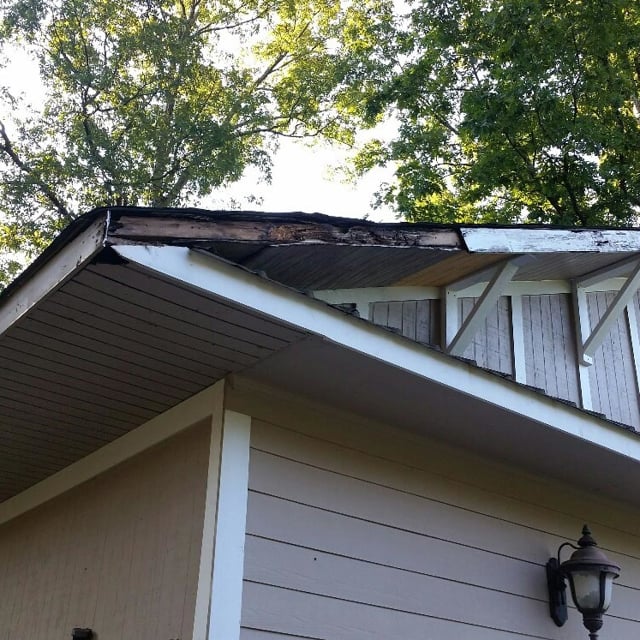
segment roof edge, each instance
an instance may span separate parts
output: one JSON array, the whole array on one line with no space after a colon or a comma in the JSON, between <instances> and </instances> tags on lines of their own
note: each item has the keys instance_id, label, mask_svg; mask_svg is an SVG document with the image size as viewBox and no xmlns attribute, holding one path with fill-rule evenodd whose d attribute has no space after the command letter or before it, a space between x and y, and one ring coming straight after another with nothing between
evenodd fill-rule
<instances>
[{"instance_id":1,"label":"roof edge","mask_svg":"<svg viewBox=\"0 0 640 640\"><path fill-rule=\"evenodd\" d=\"M31 308L59 287L105 247L110 213L106 210L95 210L78 219L63 231L41 255L0 294L0 336Z\"/></svg>"}]
</instances>

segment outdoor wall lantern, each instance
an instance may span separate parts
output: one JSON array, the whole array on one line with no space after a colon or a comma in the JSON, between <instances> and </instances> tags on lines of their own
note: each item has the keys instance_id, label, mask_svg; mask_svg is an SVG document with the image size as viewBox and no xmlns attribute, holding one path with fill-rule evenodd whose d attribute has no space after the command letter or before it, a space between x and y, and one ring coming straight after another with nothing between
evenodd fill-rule
<instances>
[{"instance_id":1,"label":"outdoor wall lantern","mask_svg":"<svg viewBox=\"0 0 640 640\"><path fill-rule=\"evenodd\" d=\"M599 549L587 525L584 525L581 537L576 545L566 542L559 546L556 558L551 558L546 564L549 593L550 614L557 626L562 626L567 621L566 580L568 580L573 600L577 609L583 616L583 623L588 631L591 640L596 640L603 624L602 615L610 606L613 580L619 576L620 568L609 561L605 554ZM560 563L560 552L566 545L576 549L568 560Z\"/></svg>"}]
</instances>

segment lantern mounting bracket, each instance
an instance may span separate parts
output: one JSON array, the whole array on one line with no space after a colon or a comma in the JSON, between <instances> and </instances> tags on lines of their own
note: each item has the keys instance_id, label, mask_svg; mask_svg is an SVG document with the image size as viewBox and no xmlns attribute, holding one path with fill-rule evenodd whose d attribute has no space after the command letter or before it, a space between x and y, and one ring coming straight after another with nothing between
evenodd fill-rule
<instances>
[{"instance_id":1,"label":"lantern mounting bracket","mask_svg":"<svg viewBox=\"0 0 640 640\"><path fill-rule=\"evenodd\" d=\"M562 549L568 546L578 550L577 546L569 542L565 542L559 546L556 558L550 558L546 565L547 582L549 597L550 616L558 627L564 626L568 618L567 609L566 589L567 587L564 575L560 569L560 554Z\"/></svg>"},{"instance_id":2,"label":"lantern mounting bracket","mask_svg":"<svg viewBox=\"0 0 640 640\"><path fill-rule=\"evenodd\" d=\"M557 556L550 558L546 564L547 583L549 595L550 616L557 626L563 626L567 620L567 579L570 583L572 597L577 608L583 616L583 624L588 629L590 640L596 640L601 627L603 613L608 609L611 593L611 582L618 577L620 569L608 560L591 535L589 528L585 525L577 546L569 542L562 543L558 549ZM584 586L577 588L575 576L580 576L580 582L593 581L598 585L594 591L592 586L583 594ZM560 563L560 552L565 547L570 547L576 550L569 559ZM600 596L593 602L593 594Z\"/></svg>"}]
</instances>

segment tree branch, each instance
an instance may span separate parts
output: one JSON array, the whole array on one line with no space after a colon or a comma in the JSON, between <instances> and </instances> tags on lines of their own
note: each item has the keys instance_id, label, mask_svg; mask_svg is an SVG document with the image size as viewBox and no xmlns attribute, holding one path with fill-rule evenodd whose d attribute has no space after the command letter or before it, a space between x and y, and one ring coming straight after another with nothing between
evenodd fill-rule
<instances>
[{"instance_id":1,"label":"tree branch","mask_svg":"<svg viewBox=\"0 0 640 640\"><path fill-rule=\"evenodd\" d=\"M45 197L59 214L61 218L68 222L72 221L74 217L49 185L43 181L29 165L19 157L8 136L4 123L0 120L0 151L3 151L8 157L13 165L26 175L30 177L40 190Z\"/></svg>"}]
</instances>

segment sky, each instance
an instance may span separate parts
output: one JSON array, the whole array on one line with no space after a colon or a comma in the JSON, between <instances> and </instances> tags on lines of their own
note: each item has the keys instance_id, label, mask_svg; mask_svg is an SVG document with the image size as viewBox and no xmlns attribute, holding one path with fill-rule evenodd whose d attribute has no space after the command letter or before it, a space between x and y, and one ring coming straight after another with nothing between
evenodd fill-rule
<instances>
[{"instance_id":1,"label":"sky","mask_svg":"<svg viewBox=\"0 0 640 640\"><path fill-rule=\"evenodd\" d=\"M362 218L366 217L374 221L395 221L395 214L388 208L376 209L372 207L375 192L381 183L392 179L392 171L380 169L372 172L354 184L342 182L338 176L331 177L332 170L344 163L350 150L333 147L319 143L312 146L300 140L283 139L274 158L271 183L264 183L256 171L249 170L240 181L204 200L200 205L207 208L229 208L233 200L244 209L272 212L316 212L345 217ZM27 97L38 96L39 80L37 65L21 51L14 50L10 64L2 70L2 84L9 83L13 89L23 92ZM246 197L250 193L260 198L260 203L248 203Z\"/></svg>"},{"instance_id":2,"label":"sky","mask_svg":"<svg viewBox=\"0 0 640 640\"><path fill-rule=\"evenodd\" d=\"M240 199L249 191L262 198L261 204L247 206L268 212L300 211L308 213L318 212L336 216L360 218L366 217L374 221L395 221L395 214L389 208L373 209L372 204L375 193L381 182L390 181L393 175L390 170L374 170L355 184L342 182L339 176L331 177L332 169L345 162L348 156L348 150L322 145L309 146L300 141L283 140L274 160L272 182L268 184L258 182L256 174L249 173L239 182L219 194L218 202L224 205L224 200L229 198ZM211 200L215 207L216 198Z\"/></svg>"}]
</instances>

